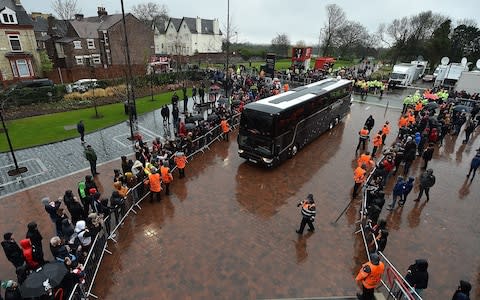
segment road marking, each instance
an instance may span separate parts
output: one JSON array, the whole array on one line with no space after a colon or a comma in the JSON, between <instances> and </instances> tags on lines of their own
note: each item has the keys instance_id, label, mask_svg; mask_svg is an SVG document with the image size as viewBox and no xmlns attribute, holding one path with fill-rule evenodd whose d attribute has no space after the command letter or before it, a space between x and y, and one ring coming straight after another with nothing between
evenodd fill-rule
<instances>
[{"instance_id":1,"label":"road marking","mask_svg":"<svg viewBox=\"0 0 480 300\"><path fill-rule=\"evenodd\" d=\"M388 106L386 105L375 103L367 102L356 100L351 101L357 103L372 105L373 106L384 107L384 108ZM399 110L403 110L403 107L398 107L389 105L388 108L390 109Z\"/></svg>"},{"instance_id":2,"label":"road marking","mask_svg":"<svg viewBox=\"0 0 480 300\"><path fill-rule=\"evenodd\" d=\"M4 187L11 184L17 183L20 181L41 175L47 172L48 170L42 161L38 158L32 158L26 160L20 161L19 160L18 165L27 165L27 166L32 164L26 164L26 162L28 162L33 161L37 163L41 170L37 172L32 174L30 173L31 175L25 177L20 175L21 176L9 177L11 178L15 178L4 183L0 184L0 187ZM7 168L9 169L15 165L13 163L11 164L0 167L0 169L3 169Z\"/></svg>"}]
</instances>

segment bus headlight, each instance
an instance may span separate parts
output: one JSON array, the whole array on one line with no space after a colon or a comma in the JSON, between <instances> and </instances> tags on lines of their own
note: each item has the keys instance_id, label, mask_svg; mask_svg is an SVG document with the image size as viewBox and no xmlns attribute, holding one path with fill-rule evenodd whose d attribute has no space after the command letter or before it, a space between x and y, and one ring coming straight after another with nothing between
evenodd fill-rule
<instances>
[{"instance_id":1,"label":"bus headlight","mask_svg":"<svg viewBox=\"0 0 480 300\"><path fill-rule=\"evenodd\" d=\"M269 164L273 162L273 159L271 159L263 157L262 159L265 163Z\"/></svg>"},{"instance_id":2,"label":"bus headlight","mask_svg":"<svg viewBox=\"0 0 480 300\"><path fill-rule=\"evenodd\" d=\"M238 149L238 153L241 154L245 151L241 149Z\"/></svg>"}]
</instances>

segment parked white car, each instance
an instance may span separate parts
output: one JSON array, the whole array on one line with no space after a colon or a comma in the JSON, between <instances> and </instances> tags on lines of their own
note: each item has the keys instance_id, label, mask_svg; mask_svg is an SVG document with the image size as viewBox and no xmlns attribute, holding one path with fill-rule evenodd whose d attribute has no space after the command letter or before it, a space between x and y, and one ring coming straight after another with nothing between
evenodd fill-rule
<instances>
[{"instance_id":1,"label":"parked white car","mask_svg":"<svg viewBox=\"0 0 480 300\"><path fill-rule=\"evenodd\" d=\"M68 91L73 92L78 92L82 93L87 91L91 88L96 87L98 86L97 81L97 79L81 79L77 81L69 85L69 86L67 89Z\"/></svg>"}]
</instances>

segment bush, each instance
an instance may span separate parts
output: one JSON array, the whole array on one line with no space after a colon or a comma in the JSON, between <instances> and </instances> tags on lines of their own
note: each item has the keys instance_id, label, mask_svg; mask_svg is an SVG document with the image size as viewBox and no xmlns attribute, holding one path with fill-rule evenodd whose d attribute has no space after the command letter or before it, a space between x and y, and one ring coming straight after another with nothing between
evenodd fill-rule
<instances>
[{"instance_id":1,"label":"bush","mask_svg":"<svg viewBox=\"0 0 480 300\"><path fill-rule=\"evenodd\" d=\"M41 86L43 87L27 88L29 87L21 88L15 88L8 91L1 96L2 100L6 100L7 107L28 105L36 103L43 103L60 100L57 94L57 88L50 86Z\"/></svg>"}]
</instances>

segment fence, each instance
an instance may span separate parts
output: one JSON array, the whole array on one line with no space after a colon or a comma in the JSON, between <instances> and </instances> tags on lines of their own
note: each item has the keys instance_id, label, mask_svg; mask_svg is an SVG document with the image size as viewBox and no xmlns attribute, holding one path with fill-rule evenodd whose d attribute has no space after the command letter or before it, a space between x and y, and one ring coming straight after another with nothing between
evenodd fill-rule
<instances>
[{"instance_id":1,"label":"fence","mask_svg":"<svg viewBox=\"0 0 480 300\"><path fill-rule=\"evenodd\" d=\"M105 253L112 254L107 248L107 240L117 243L117 232L120 228L130 213L137 214L137 210L141 210L140 204L150 193L145 186L143 182L139 182L129 190L124 200L124 202L111 208L110 215L106 217L101 230L95 239L89 252L85 262L85 283L75 285L68 299L71 300L79 300L88 299L89 297L98 298L97 296L91 293L92 288L99 268ZM185 146L182 150L187 151L187 158L190 160L199 153L203 153L208 150L211 144L222 138L222 131L220 125L217 125L201 136L193 140L189 149ZM236 114L231 117L232 128L236 128L239 124L240 114ZM173 160L174 154L169 159L173 166ZM170 170L173 172L176 168L174 167Z\"/></svg>"},{"instance_id":2,"label":"fence","mask_svg":"<svg viewBox=\"0 0 480 300\"><path fill-rule=\"evenodd\" d=\"M367 199L368 187L376 168L374 168L371 172L367 179L363 189L363 197L360 212L360 219L358 222L360 228L358 230L361 234L368 260L370 261L370 249L367 237L371 238L375 247L375 252L379 255L385 266L385 271L387 280L383 279L381 281L382 286L386 289L388 295L387 299L408 300L422 300L422 298L418 295L414 289L405 279L402 275L391 262L378 248L375 235L370 231L371 225L370 221L367 216ZM382 161L383 157L379 160Z\"/></svg>"}]
</instances>

